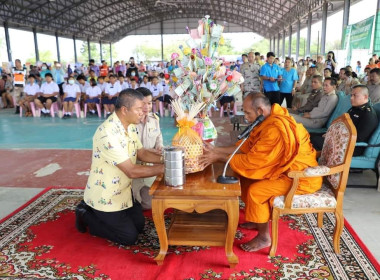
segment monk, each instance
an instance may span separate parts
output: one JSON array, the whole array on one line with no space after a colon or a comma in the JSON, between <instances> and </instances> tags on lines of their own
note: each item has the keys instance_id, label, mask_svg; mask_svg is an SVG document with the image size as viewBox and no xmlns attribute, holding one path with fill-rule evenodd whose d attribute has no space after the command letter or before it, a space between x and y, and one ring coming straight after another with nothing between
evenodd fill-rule
<instances>
[{"instance_id":1,"label":"monk","mask_svg":"<svg viewBox=\"0 0 380 280\"><path fill-rule=\"evenodd\" d=\"M242 249L249 252L256 251L271 246L271 239L269 231L269 221L271 217L271 209L274 197L284 195L291 189L292 179L286 176L289 171L303 170L308 167L317 166L316 153L310 142L309 134L302 124L296 123L294 118L290 116L286 108L282 108L277 104L271 105L269 99L263 95L250 93L244 100L243 107L245 118L251 123L260 115L264 115L264 121L253 129L248 139L242 146L237 154L232 158L230 165L233 170L240 175L240 179L242 191L242 199L246 204L245 217L247 222L239 226L243 228L258 230L258 234L251 240L240 245ZM199 161L205 166L218 161L225 162L236 147L214 147L206 143L204 154ZM297 194L313 193L321 188L322 177L300 179Z\"/></svg>"}]
</instances>

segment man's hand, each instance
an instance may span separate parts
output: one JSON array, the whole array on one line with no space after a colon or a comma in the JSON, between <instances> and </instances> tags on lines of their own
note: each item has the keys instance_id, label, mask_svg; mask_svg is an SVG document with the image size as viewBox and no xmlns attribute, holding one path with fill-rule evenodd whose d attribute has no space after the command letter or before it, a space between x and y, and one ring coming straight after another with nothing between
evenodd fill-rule
<instances>
[{"instance_id":1,"label":"man's hand","mask_svg":"<svg viewBox=\"0 0 380 280\"><path fill-rule=\"evenodd\" d=\"M272 82L276 81L276 79L272 77L271 77L268 79Z\"/></svg>"}]
</instances>

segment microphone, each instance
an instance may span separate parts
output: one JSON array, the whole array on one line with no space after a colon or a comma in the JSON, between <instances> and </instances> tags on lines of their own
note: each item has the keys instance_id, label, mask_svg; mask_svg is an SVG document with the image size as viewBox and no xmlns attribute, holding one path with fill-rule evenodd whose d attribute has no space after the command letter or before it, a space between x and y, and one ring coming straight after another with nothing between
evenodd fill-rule
<instances>
[{"instance_id":1,"label":"microphone","mask_svg":"<svg viewBox=\"0 0 380 280\"><path fill-rule=\"evenodd\" d=\"M244 138L239 145L234 151L229 158L224 167L223 174L219 176L218 175L217 181L218 183L223 184L233 184L238 182L237 178L233 176L226 176L226 173L227 167L229 163L233 157L248 138L249 135L253 128L259 124L264 120L264 116L263 115L259 115L256 120L245 129L238 137L239 141L243 138Z\"/></svg>"},{"instance_id":2,"label":"microphone","mask_svg":"<svg viewBox=\"0 0 380 280\"><path fill-rule=\"evenodd\" d=\"M256 126L264 120L264 116L263 115L259 115L255 121L251 124L239 135L238 135L237 139L240 140L243 138L248 136L255 126Z\"/></svg>"}]
</instances>

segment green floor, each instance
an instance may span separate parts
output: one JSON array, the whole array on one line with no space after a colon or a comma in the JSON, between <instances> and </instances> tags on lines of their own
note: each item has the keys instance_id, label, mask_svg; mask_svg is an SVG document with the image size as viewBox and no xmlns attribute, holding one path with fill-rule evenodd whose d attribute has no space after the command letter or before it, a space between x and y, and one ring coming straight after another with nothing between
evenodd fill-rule
<instances>
[{"instance_id":1,"label":"green floor","mask_svg":"<svg viewBox=\"0 0 380 280\"><path fill-rule=\"evenodd\" d=\"M78 119L74 117L70 119L61 119L56 116L55 118L48 117L34 118L30 117L26 118L14 114L14 109L0 109L0 149L11 149L15 148L36 149L92 149L92 137L96 129L105 119L92 116L82 119ZM172 138L178 129L174 125L174 119L169 117L160 118L160 123L164 141L164 145L170 145Z\"/></svg>"}]
</instances>

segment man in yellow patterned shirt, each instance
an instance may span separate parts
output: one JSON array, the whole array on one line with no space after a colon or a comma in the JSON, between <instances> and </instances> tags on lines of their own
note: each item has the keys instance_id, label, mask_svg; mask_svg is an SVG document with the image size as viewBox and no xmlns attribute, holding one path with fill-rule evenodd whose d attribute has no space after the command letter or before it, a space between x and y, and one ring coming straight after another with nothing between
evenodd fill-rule
<instances>
[{"instance_id":1,"label":"man in yellow patterned shirt","mask_svg":"<svg viewBox=\"0 0 380 280\"><path fill-rule=\"evenodd\" d=\"M137 135L135 124L139 123L143 115L142 109L143 105L143 95L137 91L132 89L122 90L117 99L114 113L98 127L93 138L93 149L91 170L84 194L84 200L76 207L76 226L79 232L86 232L88 227L90 234L108 239L114 242L124 245L130 245L135 243L139 234L143 231L145 221L140 203L133 200L131 189L132 179L156 176L162 174L164 170L161 156L144 149ZM136 165L136 159L145 162L155 163L151 166Z\"/></svg>"}]
</instances>

